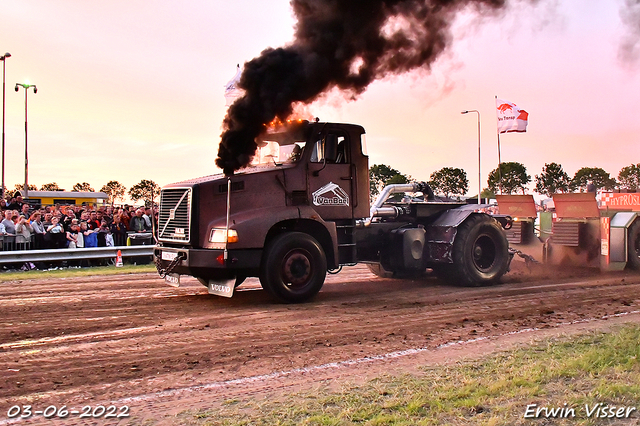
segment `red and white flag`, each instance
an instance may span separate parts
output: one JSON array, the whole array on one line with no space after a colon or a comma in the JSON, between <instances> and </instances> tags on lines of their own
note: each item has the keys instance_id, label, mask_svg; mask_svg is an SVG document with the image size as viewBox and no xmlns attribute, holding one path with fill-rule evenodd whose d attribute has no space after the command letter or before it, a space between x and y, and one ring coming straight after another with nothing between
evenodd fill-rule
<instances>
[{"instance_id":1,"label":"red and white flag","mask_svg":"<svg viewBox=\"0 0 640 426\"><path fill-rule=\"evenodd\" d=\"M244 96L244 90L240 89L238 86L242 73L239 63L237 66L237 71L234 77L230 81L225 84L225 92L226 106L228 107L234 103L237 98Z\"/></svg>"},{"instance_id":2,"label":"red and white flag","mask_svg":"<svg viewBox=\"0 0 640 426\"><path fill-rule=\"evenodd\" d=\"M496 98L496 103L498 122L498 133L517 132L526 132L526 128L528 123L528 113L524 110L521 109L514 104L510 102Z\"/></svg>"}]
</instances>

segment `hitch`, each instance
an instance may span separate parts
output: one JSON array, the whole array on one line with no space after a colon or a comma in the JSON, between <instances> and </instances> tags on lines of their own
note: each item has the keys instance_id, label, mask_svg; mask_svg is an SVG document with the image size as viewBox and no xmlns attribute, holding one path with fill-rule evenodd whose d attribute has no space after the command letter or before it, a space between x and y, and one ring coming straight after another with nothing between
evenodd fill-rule
<instances>
[{"instance_id":1,"label":"hitch","mask_svg":"<svg viewBox=\"0 0 640 426\"><path fill-rule=\"evenodd\" d=\"M540 264L540 262L538 261L532 256L510 247L509 249L509 253L511 257L512 260L515 254L516 255L517 255L525 260L525 265L530 272L531 268L531 264Z\"/></svg>"},{"instance_id":2,"label":"hitch","mask_svg":"<svg viewBox=\"0 0 640 426\"><path fill-rule=\"evenodd\" d=\"M166 275L170 274L177 265L184 259L186 259L186 255L180 251L176 257L172 260L166 268L162 268L162 264L158 256L154 256L155 264L157 270L161 278L165 278Z\"/></svg>"},{"instance_id":3,"label":"hitch","mask_svg":"<svg viewBox=\"0 0 640 426\"><path fill-rule=\"evenodd\" d=\"M507 215L492 214L491 216L503 227L503 229L507 230L511 228L513 224L513 219L511 216Z\"/></svg>"}]
</instances>

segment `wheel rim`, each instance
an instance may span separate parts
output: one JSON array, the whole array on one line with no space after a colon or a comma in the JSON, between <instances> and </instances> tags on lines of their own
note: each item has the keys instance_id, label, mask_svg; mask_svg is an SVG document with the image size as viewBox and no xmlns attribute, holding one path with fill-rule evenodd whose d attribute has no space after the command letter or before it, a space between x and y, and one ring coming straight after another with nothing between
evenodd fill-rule
<instances>
[{"instance_id":1,"label":"wheel rim","mask_svg":"<svg viewBox=\"0 0 640 426\"><path fill-rule=\"evenodd\" d=\"M281 275L286 285L292 288L302 288L310 282L313 273L310 253L302 249L290 250L282 261Z\"/></svg>"},{"instance_id":2,"label":"wheel rim","mask_svg":"<svg viewBox=\"0 0 640 426\"><path fill-rule=\"evenodd\" d=\"M497 250L496 249L496 245L494 241L489 235L483 234L476 239L472 247L472 257L475 267L482 272L488 272L494 264L496 257Z\"/></svg>"}]
</instances>

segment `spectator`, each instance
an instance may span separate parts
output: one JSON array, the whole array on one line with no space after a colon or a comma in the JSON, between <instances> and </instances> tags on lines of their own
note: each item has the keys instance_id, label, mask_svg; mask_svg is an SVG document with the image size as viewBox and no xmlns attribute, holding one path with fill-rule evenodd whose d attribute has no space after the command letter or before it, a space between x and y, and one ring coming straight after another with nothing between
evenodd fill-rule
<instances>
[{"instance_id":1,"label":"spectator","mask_svg":"<svg viewBox=\"0 0 640 426\"><path fill-rule=\"evenodd\" d=\"M114 245L118 246L122 246L126 245L127 241L127 230L128 230L126 226L122 220L120 214L116 214L110 228L114 239Z\"/></svg>"},{"instance_id":2,"label":"spectator","mask_svg":"<svg viewBox=\"0 0 640 426\"><path fill-rule=\"evenodd\" d=\"M21 208L20 215L28 219L30 216L30 206L28 203L24 203Z\"/></svg>"},{"instance_id":3,"label":"spectator","mask_svg":"<svg viewBox=\"0 0 640 426\"><path fill-rule=\"evenodd\" d=\"M5 217L2 223L5 227L6 233L9 235L16 235L15 225L13 221L12 222L13 211L11 210L6 210L4 213L4 217Z\"/></svg>"},{"instance_id":4,"label":"spectator","mask_svg":"<svg viewBox=\"0 0 640 426\"><path fill-rule=\"evenodd\" d=\"M144 209L144 213L142 216L145 221L146 225L146 228L149 230L154 229L152 228L151 217L151 208L147 207Z\"/></svg>"},{"instance_id":5,"label":"spectator","mask_svg":"<svg viewBox=\"0 0 640 426\"><path fill-rule=\"evenodd\" d=\"M107 246L106 239L108 234L110 234L110 230L107 221L104 219L102 219L101 224L98 230L98 247L105 247Z\"/></svg>"},{"instance_id":6,"label":"spectator","mask_svg":"<svg viewBox=\"0 0 640 426\"><path fill-rule=\"evenodd\" d=\"M77 221L71 223L67 232L66 230L66 238L68 242L67 244L68 248L77 248L79 229L77 222Z\"/></svg>"},{"instance_id":7,"label":"spectator","mask_svg":"<svg viewBox=\"0 0 640 426\"><path fill-rule=\"evenodd\" d=\"M0 198L0 209L2 210L6 210L8 208L6 200L4 198Z\"/></svg>"},{"instance_id":8,"label":"spectator","mask_svg":"<svg viewBox=\"0 0 640 426\"><path fill-rule=\"evenodd\" d=\"M51 225L52 223L51 221L53 216L52 213L48 212L47 211L44 215L43 225L45 229L45 233L47 228L47 227Z\"/></svg>"},{"instance_id":9,"label":"spectator","mask_svg":"<svg viewBox=\"0 0 640 426\"><path fill-rule=\"evenodd\" d=\"M53 216L51 220L51 225L47 227L47 233L45 236L45 238L48 242L51 248L59 248L65 245L66 238L66 234L62 226L59 222L59 218L57 216Z\"/></svg>"},{"instance_id":10,"label":"spectator","mask_svg":"<svg viewBox=\"0 0 640 426\"><path fill-rule=\"evenodd\" d=\"M30 218L30 222L33 229L33 249L40 249L45 248L44 241L44 234L46 233L46 229L44 224L41 220L42 216L39 211L35 211Z\"/></svg>"},{"instance_id":11,"label":"spectator","mask_svg":"<svg viewBox=\"0 0 640 426\"><path fill-rule=\"evenodd\" d=\"M66 215L63 222L63 226L66 232L70 230L70 225L75 222L76 224L78 221L75 215L75 214L71 208L66 209Z\"/></svg>"},{"instance_id":12,"label":"spectator","mask_svg":"<svg viewBox=\"0 0 640 426\"><path fill-rule=\"evenodd\" d=\"M81 222L81 231L83 234L84 243L84 247L88 248L97 247L98 245L97 232L93 230L88 229L88 225L87 222Z\"/></svg>"},{"instance_id":13,"label":"spectator","mask_svg":"<svg viewBox=\"0 0 640 426\"><path fill-rule=\"evenodd\" d=\"M31 236L34 231L32 227L27 218L17 215L19 216L13 216L13 218L16 230L16 244L22 244L24 250L26 249L31 241Z\"/></svg>"},{"instance_id":14,"label":"spectator","mask_svg":"<svg viewBox=\"0 0 640 426\"><path fill-rule=\"evenodd\" d=\"M130 223L130 230L138 233L147 232L151 229L147 228L146 222L143 217L143 209L141 208L135 211L135 215L131 218Z\"/></svg>"},{"instance_id":15,"label":"spectator","mask_svg":"<svg viewBox=\"0 0 640 426\"><path fill-rule=\"evenodd\" d=\"M107 218L103 210L99 210L97 211L96 212L96 219L97 219L100 224L104 218L105 221L106 219L108 226L110 223L110 219Z\"/></svg>"},{"instance_id":16,"label":"spectator","mask_svg":"<svg viewBox=\"0 0 640 426\"><path fill-rule=\"evenodd\" d=\"M49 233L53 234L60 233L64 232L62 225L59 222L59 217L55 216L54 215L51 219L51 225L48 226L46 230Z\"/></svg>"},{"instance_id":17,"label":"spectator","mask_svg":"<svg viewBox=\"0 0 640 426\"><path fill-rule=\"evenodd\" d=\"M77 238L76 247L79 248L83 248L85 247L84 240L84 233L82 229L81 222L76 225L78 232L76 238Z\"/></svg>"},{"instance_id":18,"label":"spectator","mask_svg":"<svg viewBox=\"0 0 640 426\"><path fill-rule=\"evenodd\" d=\"M130 217L127 210L125 209L119 209L121 220L123 222L127 229L129 229L130 225Z\"/></svg>"},{"instance_id":19,"label":"spectator","mask_svg":"<svg viewBox=\"0 0 640 426\"><path fill-rule=\"evenodd\" d=\"M18 195L17 197L11 199L11 202L7 208L11 210L16 210L20 211L22 209L23 201L22 196Z\"/></svg>"},{"instance_id":20,"label":"spectator","mask_svg":"<svg viewBox=\"0 0 640 426\"><path fill-rule=\"evenodd\" d=\"M87 222L88 228L91 230L96 230L100 228L100 220L99 222L97 218L97 214L95 211L91 211L93 212L90 212L90 217L88 221Z\"/></svg>"}]
</instances>

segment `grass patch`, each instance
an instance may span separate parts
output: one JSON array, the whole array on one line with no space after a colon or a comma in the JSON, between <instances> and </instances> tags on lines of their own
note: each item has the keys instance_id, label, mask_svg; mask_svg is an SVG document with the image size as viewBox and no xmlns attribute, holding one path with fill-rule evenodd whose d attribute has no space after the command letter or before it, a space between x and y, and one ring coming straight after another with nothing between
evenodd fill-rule
<instances>
[{"instance_id":1,"label":"grass patch","mask_svg":"<svg viewBox=\"0 0 640 426\"><path fill-rule=\"evenodd\" d=\"M155 264L143 265L128 265L126 264L121 267L110 266L98 267L74 268L65 268L54 270L38 270L22 271L0 272L0 282L29 280L55 278L60 278L81 277L99 275L107 275L128 274L156 272Z\"/></svg>"},{"instance_id":2,"label":"grass patch","mask_svg":"<svg viewBox=\"0 0 640 426\"><path fill-rule=\"evenodd\" d=\"M346 385L339 391L318 390L262 400L235 401L231 404L223 404L215 410L182 413L179 418L181 424L196 425L360 425L540 425L544 424L573 425L602 424L603 419L586 416L585 404L592 406L598 403L620 406L640 407L640 326L628 325L609 333L594 333L569 339L551 339L533 346L502 353L473 362L462 362L455 365L424 369L420 375L382 376L361 386ZM524 415L528 404L552 408L574 408L575 418L525 419ZM620 420L632 425L640 416L636 409L630 419Z\"/></svg>"}]
</instances>

